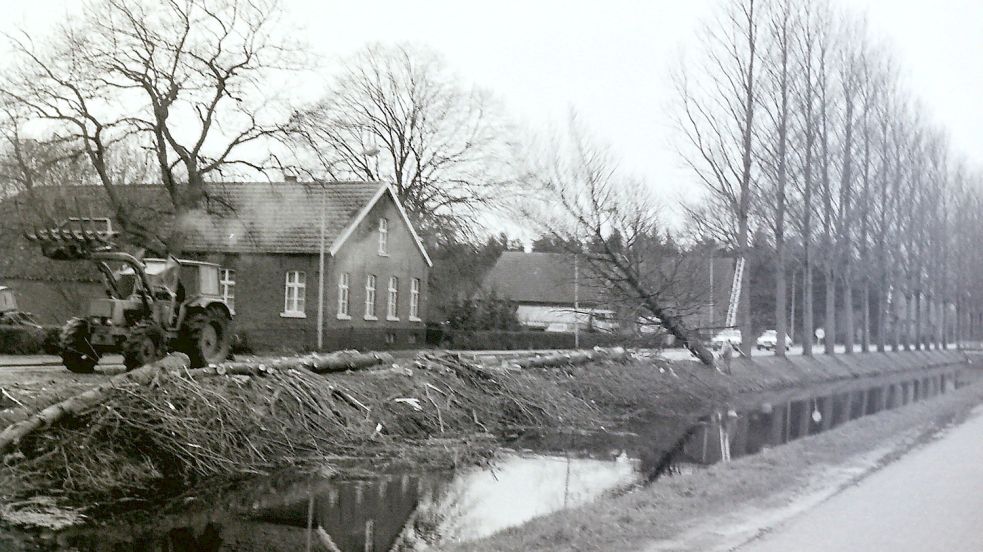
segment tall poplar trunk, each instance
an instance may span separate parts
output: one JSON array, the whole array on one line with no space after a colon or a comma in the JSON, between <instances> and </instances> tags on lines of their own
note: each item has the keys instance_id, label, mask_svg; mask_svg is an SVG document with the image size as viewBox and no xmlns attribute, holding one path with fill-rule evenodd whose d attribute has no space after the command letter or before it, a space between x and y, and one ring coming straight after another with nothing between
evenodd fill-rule
<instances>
[{"instance_id":1,"label":"tall poplar trunk","mask_svg":"<svg viewBox=\"0 0 983 552\"><path fill-rule=\"evenodd\" d=\"M853 162L853 141L855 98L855 90L852 72L855 68L851 62L845 69L843 79L843 95L845 103L844 124L844 136L838 220L840 221L838 244L833 258L842 263L843 285L842 306L843 310L845 354L854 354L854 340L853 291L851 226L852 220Z\"/></svg>"},{"instance_id":2,"label":"tall poplar trunk","mask_svg":"<svg viewBox=\"0 0 983 552\"><path fill-rule=\"evenodd\" d=\"M861 348L864 353L869 352L871 344L870 339L870 284L869 279L865 278L862 287L861 296L862 308L861 312L862 320L862 334Z\"/></svg>"},{"instance_id":3,"label":"tall poplar trunk","mask_svg":"<svg viewBox=\"0 0 983 552\"><path fill-rule=\"evenodd\" d=\"M775 354L784 358L787 345L786 341L788 316L787 311L787 299L785 233L786 198L787 176L787 152L789 101L789 88L788 77L790 6L786 2L779 10L777 17L781 18L776 28L778 33L775 38L779 49L778 55L780 64L778 78L779 95L777 135L777 174L776 205L774 234L776 251L775 260L776 285L775 290L775 327L777 335Z\"/></svg>"},{"instance_id":4,"label":"tall poplar trunk","mask_svg":"<svg viewBox=\"0 0 983 552\"><path fill-rule=\"evenodd\" d=\"M749 220L751 205L751 175L753 159L752 153L754 129L754 118L756 103L755 63L757 58L757 38L755 22L755 0L748 0L746 15L748 22L748 29L746 38L748 50L748 64L744 83L743 98L742 155L738 220L738 245L745 262L739 304L742 338L742 349L746 354L750 354L755 337L752 333L750 296L751 264L749 257L750 249Z\"/></svg>"},{"instance_id":5,"label":"tall poplar trunk","mask_svg":"<svg viewBox=\"0 0 983 552\"><path fill-rule=\"evenodd\" d=\"M802 314L802 355L809 357L813 356L814 324L814 302L812 224L813 226L812 210L814 178L813 169L816 126L813 110L814 93L812 55L813 42L807 37L805 53L806 58L804 99L805 103L805 155L803 171L803 196L802 235L803 257Z\"/></svg>"},{"instance_id":6,"label":"tall poplar trunk","mask_svg":"<svg viewBox=\"0 0 983 552\"><path fill-rule=\"evenodd\" d=\"M832 192L829 171L828 117L826 93L823 88L820 99L821 104L820 115L822 119L821 142L821 178L823 194L823 246L825 258L824 263L825 299L824 348L826 354L834 354L836 337L835 304L836 293L835 278L835 255L833 251L832 229L833 219Z\"/></svg>"},{"instance_id":7,"label":"tall poplar trunk","mask_svg":"<svg viewBox=\"0 0 983 552\"><path fill-rule=\"evenodd\" d=\"M910 291L906 291L905 296L906 301L905 310L904 331L902 335L902 343L904 351L912 351L912 346L911 342L912 340L912 321L914 317L913 311L914 305L914 300L913 295Z\"/></svg>"}]
</instances>

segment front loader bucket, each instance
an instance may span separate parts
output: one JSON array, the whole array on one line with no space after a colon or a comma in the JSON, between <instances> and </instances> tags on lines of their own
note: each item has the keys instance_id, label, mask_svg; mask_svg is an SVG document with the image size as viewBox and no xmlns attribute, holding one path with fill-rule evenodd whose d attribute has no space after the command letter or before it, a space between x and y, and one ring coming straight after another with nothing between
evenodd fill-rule
<instances>
[{"instance_id":1,"label":"front loader bucket","mask_svg":"<svg viewBox=\"0 0 983 552\"><path fill-rule=\"evenodd\" d=\"M77 222L77 228L71 228L73 221L69 221L56 228L37 229L32 233L25 233L25 238L30 241L39 243L44 256L56 260L83 260L90 259L93 253L111 251L116 247L112 239L116 236L115 232L105 232L88 229L80 218Z\"/></svg>"}]
</instances>

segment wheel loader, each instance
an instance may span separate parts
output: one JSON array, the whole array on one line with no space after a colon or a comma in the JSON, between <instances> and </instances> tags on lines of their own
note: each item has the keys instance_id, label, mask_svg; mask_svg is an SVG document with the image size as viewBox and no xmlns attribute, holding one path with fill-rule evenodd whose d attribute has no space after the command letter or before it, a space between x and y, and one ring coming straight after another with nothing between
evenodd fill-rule
<instances>
[{"instance_id":1,"label":"wheel loader","mask_svg":"<svg viewBox=\"0 0 983 552\"><path fill-rule=\"evenodd\" d=\"M61 356L66 369L76 373L91 373L102 356L108 353L122 353L126 369L130 370L159 359L169 352L178 351L188 355L194 368L221 361L229 357L233 335L231 311L221 298L219 282L219 266L213 263L167 258L143 258L122 251L114 241L116 235L108 219L72 218L57 227L26 234L27 239L38 242L45 256L53 260L93 262L101 274L106 297L91 299L86 314L71 319L63 327L60 337Z\"/></svg>"}]
</instances>

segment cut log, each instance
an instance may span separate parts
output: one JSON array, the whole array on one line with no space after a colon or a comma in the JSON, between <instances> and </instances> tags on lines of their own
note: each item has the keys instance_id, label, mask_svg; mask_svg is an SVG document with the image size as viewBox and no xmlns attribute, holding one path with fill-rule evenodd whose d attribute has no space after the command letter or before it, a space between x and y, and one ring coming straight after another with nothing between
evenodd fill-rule
<instances>
[{"instance_id":1,"label":"cut log","mask_svg":"<svg viewBox=\"0 0 983 552\"><path fill-rule=\"evenodd\" d=\"M619 361L627 359L628 355L627 351L620 347L608 349L597 349L590 351L578 351L518 359L511 364L519 368L546 368L586 364L591 362L608 360Z\"/></svg>"},{"instance_id":2,"label":"cut log","mask_svg":"<svg viewBox=\"0 0 983 552\"><path fill-rule=\"evenodd\" d=\"M113 389L125 384L131 383L139 385L145 385L153 381L161 370L177 370L186 369L190 364L189 358L181 353L175 353L159 361L113 377L109 382L50 406L22 421L12 424L0 432L0 454L4 453L16 445L26 436L39 429L48 427L69 416L76 416L106 401Z\"/></svg>"},{"instance_id":3,"label":"cut log","mask_svg":"<svg viewBox=\"0 0 983 552\"><path fill-rule=\"evenodd\" d=\"M363 369L380 365L393 364L395 361L391 354L378 352L360 353L356 351L341 351L325 355L313 354L302 357L290 357L264 362L232 362L220 364L214 368L217 374L244 375L261 375L268 372L303 368L315 373L324 373Z\"/></svg>"}]
</instances>

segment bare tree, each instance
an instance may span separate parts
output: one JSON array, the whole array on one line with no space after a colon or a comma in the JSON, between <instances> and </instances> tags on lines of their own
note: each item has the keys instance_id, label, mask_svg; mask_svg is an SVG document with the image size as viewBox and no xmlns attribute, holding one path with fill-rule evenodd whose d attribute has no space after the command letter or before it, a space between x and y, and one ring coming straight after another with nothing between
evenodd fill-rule
<instances>
[{"instance_id":1,"label":"bare tree","mask_svg":"<svg viewBox=\"0 0 983 552\"><path fill-rule=\"evenodd\" d=\"M250 146L279 135L286 112L268 98L273 73L298 67L299 56L280 39L276 29L280 8L278 0L170 0L163 2L119 0L91 0L85 4L79 19L66 24L45 40L36 43L27 38L10 38L19 63L10 78L0 85L0 95L43 123L47 131L36 139L76 144L89 163L98 182L104 187L122 226L134 241L157 252L179 253L206 199L205 182L237 170L261 171L266 168L246 153ZM160 236L134 216L117 187L125 183L114 168L113 151L119 143L136 141L153 152L157 173L174 207L175 221L168 236Z\"/></svg>"},{"instance_id":2,"label":"bare tree","mask_svg":"<svg viewBox=\"0 0 983 552\"><path fill-rule=\"evenodd\" d=\"M824 256L823 266L825 287L824 346L825 354L834 354L836 337L836 314L835 310L836 288L835 282L837 270L836 257L834 250L836 205L834 198L836 194L831 173L832 155L830 142L831 132L830 126L835 112L835 101L831 87L832 69L830 65L830 57L835 46L830 28L831 22L828 18L824 23L824 30L818 35L817 58L818 129L820 144L819 154L822 237L821 243Z\"/></svg>"},{"instance_id":3,"label":"bare tree","mask_svg":"<svg viewBox=\"0 0 983 552\"><path fill-rule=\"evenodd\" d=\"M694 286L693 269L704 265L691 263L679 255L666 255L663 234L656 215L659 210L647 193L642 182L619 175L615 163L606 149L591 141L576 121L571 121L569 136L554 138L539 160L532 160L527 183L534 195L525 198L516 208L521 219L535 222L541 233L561 245L581 262L582 272L607 291L609 297L628 311L640 313L642 318L656 322L677 338L703 363L714 367L714 358L696 333L687 327L683 317L701 308L706 290Z\"/></svg>"},{"instance_id":4,"label":"bare tree","mask_svg":"<svg viewBox=\"0 0 983 552\"><path fill-rule=\"evenodd\" d=\"M858 216L860 223L858 238L858 257L861 275L861 347L863 352L868 352L871 347L871 297L872 277L876 270L876 263L871 263L870 254L872 243L872 234L875 228L875 197L874 182L876 175L874 162L877 134L877 128L875 119L877 106L883 99L888 74L884 67L876 64L881 63L870 54L862 59L862 80L861 84L862 104L859 125L861 136L861 152L860 169L861 189L858 204Z\"/></svg>"},{"instance_id":5,"label":"bare tree","mask_svg":"<svg viewBox=\"0 0 983 552\"><path fill-rule=\"evenodd\" d=\"M56 143L41 143L24 135L24 117L14 105L0 105L0 199L20 194L32 195L35 187L47 185L62 177L62 182L71 182L78 177L56 169L63 168L77 169L77 151L68 145ZM45 220L44 213L35 212L39 219ZM36 202L30 202L29 208L40 207Z\"/></svg>"},{"instance_id":6,"label":"bare tree","mask_svg":"<svg viewBox=\"0 0 983 552\"><path fill-rule=\"evenodd\" d=\"M766 215L773 233L775 253L775 326L777 337L775 352L777 356L784 357L786 351L787 319L786 250L786 218L789 174L789 141L791 112L793 39L796 25L791 0L783 0L775 5L769 16L767 27L769 41L763 65L764 78L762 101L767 120L762 147L765 153L763 161L765 179L770 184L762 195L763 210L771 216Z\"/></svg>"},{"instance_id":7,"label":"bare tree","mask_svg":"<svg viewBox=\"0 0 983 552\"><path fill-rule=\"evenodd\" d=\"M690 70L681 72L676 79L682 106L678 122L686 141L682 156L705 187L711 202L724 208L716 216L726 215L726 240L740 256L747 257L749 252L755 175L754 124L760 101L758 97L759 30L763 17L756 0L743 0L722 5L723 15L703 28L703 41L706 46L705 57ZM750 274L746 271L742 283L739 310L739 325L742 332L742 347L748 351L753 343L750 307ZM699 223L711 223L712 218L697 210L692 217Z\"/></svg>"},{"instance_id":8,"label":"bare tree","mask_svg":"<svg viewBox=\"0 0 983 552\"><path fill-rule=\"evenodd\" d=\"M838 237L831 260L835 269L829 274L835 274L837 264L842 275L843 287L842 305L843 309L845 354L852 354L854 350L854 337L853 252L853 223L856 215L854 203L855 185L854 179L856 113L861 94L862 75L866 40L862 27L847 24L845 29L849 36L839 49L839 83L841 88L842 114L842 137L838 210L836 216ZM832 286L827 285L827 290L835 289L835 280Z\"/></svg>"},{"instance_id":9,"label":"bare tree","mask_svg":"<svg viewBox=\"0 0 983 552\"><path fill-rule=\"evenodd\" d=\"M799 80L796 87L797 121L800 129L801 181L798 200L790 206L790 210L798 215L802 252L803 274L803 324L802 331L803 355L812 356L814 329L814 244L813 240L814 220L814 199L816 195L816 142L819 135L819 123L817 111L818 91L818 74L821 68L823 36L828 31L829 5L808 2L802 5L796 32L796 57Z\"/></svg>"},{"instance_id":10,"label":"bare tree","mask_svg":"<svg viewBox=\"0 0 983 552\"><path fill-rule=\"evenodd\" d=\"M447 68L442 58L432 51L403 44L389 46L374 43L350 58L318 104L295 115L293 122L296 143L307 146L317 161L315 175L336 178L359 178L391 182L399 197L426 235L466 232L474 227L475 215L500 196L509 180L501 168L508 134L487 93L481 89L464 87Z\"/></svg>"}]
</instances>

